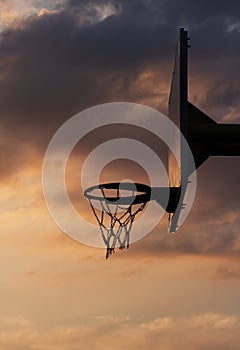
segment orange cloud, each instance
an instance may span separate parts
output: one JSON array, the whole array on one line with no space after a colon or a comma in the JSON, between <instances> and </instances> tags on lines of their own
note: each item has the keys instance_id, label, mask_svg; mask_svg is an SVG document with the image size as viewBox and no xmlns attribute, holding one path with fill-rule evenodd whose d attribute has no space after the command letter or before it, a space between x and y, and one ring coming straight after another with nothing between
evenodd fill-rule
<instances>
[{"instance_id":1,"label":"orange cloud","mask_svg":"<svg viewBox=\"0 0 240 350\"><path fill-rule=\"evenodd\" d=\"M203 348L210 349L224 347L237 350L240 338L238 330L240 325L239 317L233 315L215 314L200 314L185 318L164 317L150 320L144 324L139 320L132 320L127 316L99 316L94 320L89 321L84 324L77 322L73 325L66 325L62 323L58 326L50 326L48 329L37 324L35 325L27 320L22 320L19 324L19 317L17 317L15 323L13 318L12 328L0 332L0 340L5 349L12 350L20 347L29 350L40 348L44 350L62 350L67 348L75 350L79 349L79 347L104 350L108 344L112 346L117 350L124 348L131 350L136 350L142 345L146 348L157 348L161 350L167 349L172 350L179 346L192 350Z\"/></svg>"}]
</instances>

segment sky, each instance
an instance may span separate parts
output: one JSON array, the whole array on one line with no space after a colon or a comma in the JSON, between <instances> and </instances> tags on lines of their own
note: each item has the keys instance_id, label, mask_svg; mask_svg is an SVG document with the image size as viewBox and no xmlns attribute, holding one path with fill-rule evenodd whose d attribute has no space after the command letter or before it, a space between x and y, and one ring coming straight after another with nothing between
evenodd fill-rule
<instances>
[{"instance_id":1,"label":"sky","mask_svg":"<svg viewBox=\"0 0 240 350\"><path fill-rule=\"evenodd\" d=\"M48 212L42 190L42 167L44 155L51 138L58 128L73 115L89 107L109 102L136 102L152 107L166 114L178 31L182 27L189 31L191 46L189 53L189 100L218 122L240 123L239 97L240 93L240 6L238 1L140 0L123 0L9 1L0 0L0 96L1 192L0 221L1 225L0 250L0 350L73 350L82 348L112 350L126 348L126 350L145 349L171 350L177 347L192 350L239 349L240 309L239 304L240 282L240 231L239 199L240 157L211 157L198 170L196 199L187 220L174 236L167 233L167 216L143 239L131 245L129 250L119 251L106 261L104 251L75 242L59 229ZM91 222L95 221L79 188L79 166L85 157L96 145L96 134L92 135L77 146L69 161L67 184L71 198L76 208L81 204L83 213ZM122 177L139 174L139 168L129 163L127 167L120 164L106 167L103 177L109 181ZM114 135L110 129L102 132L99 141ZM140 178L145 180L146 174L141 172ZM153 149L157 144L150 140Z\"/></svg>"}]
</instances>

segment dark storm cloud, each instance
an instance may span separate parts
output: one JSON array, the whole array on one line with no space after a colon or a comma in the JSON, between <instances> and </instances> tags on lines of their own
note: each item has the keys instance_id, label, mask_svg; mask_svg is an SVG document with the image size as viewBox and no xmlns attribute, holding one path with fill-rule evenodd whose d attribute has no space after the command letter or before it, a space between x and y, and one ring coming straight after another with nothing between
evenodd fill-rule
<instances>
[{"instance_id":1,"label":"dark storm cloud","mask_svg":"<svg viewBox=\"0 0 240 350\"><path fill-rule=\"evenodd\" d=\"M142 97L140 91L130 91L130 84L134 82L148 60L154 52L158 37L152 36L146 26L142 27L141 21L131 24L130 18L135 18L124 11L120 16L112 16L101 22L91 25L81 26L77 23L76 12L70 10L68 11L44 16L28 21L22 29L10 30L2 35L0 46L1 57L2 77L0 84L1 95L0 102L3 126L12 130L20 140L27 137L39 143L44 143L61 123L80 110L101 103L119 100L135 101ZM152 91L146 92L151 97Z\"/></svg>"},{"instance_id":2,"label":"dark storm cloud","mask_svg":"<svg viewBox=\"0 0 240 350\"><path fill-rule=\"evenodd\" d=\"M43 16L28 22L22 30L11 30L2 37L0 47L3 76L0 85L1 92L0 103L2 115L7 117L8 122L42 125L60 123L74 113L89 106L115 100L136 100L140 97L129 91L129 85L147 65L158 64L161 75L161 64L168 62L169 80L178 27L185 24L190 28L194 43L191 53L193 63L193 72L201 70L209 71L210 89L219 84L221 71L222 88L220 93L214 92L221 105L237 105L238 85L229 89L230 83L226 78L240 72L236 57L239 52L239 33L226 31L228 23L239 20L239 5L234 1L228 2L228 6L218 2L201 2L194 4L188 1L142 1L112 2L121 9L119 15L113 15L95 24L79 26L77 18L86 4L92 2L86 1L69 1L65 12ZM203 106L211 105L211 96L210 91L205 101L201 101ZM235 58L235 67L228 68ZM95 1L98 5L109 2ZM215 59L220 60L220 64L215 65ZM231 90L231 100L228 99Z\"/></svg>"},{"instance_id":3,"label":"dark storm cloud","mask_svg":"<svg viewBox=\"0 0 240 350\"><path fill-rule=\"evenodd\" d=\"M79 28L76 24L73 17L66 14L44 16L27 24L24 29L16 31L10 31L4 35L1 44L1 62L3 77L0 83L1 94L0 103L3 119L8 126L16 125L20 128L44 128L55 127L75 113L85 108L96 104L118 100L136 100L134 93L128 93L130 83L136 79L140 69L141 60L136 58L140 54L136 54L129 43L124 44L124 39L122 39L122 47L119 40L111 33L111 24L100 24Z\"/></svg>"},{"instance_id":4,"label":"dark storm cloud","mask_svg":"<svg viewBox=\"0 0 240 350\"><path fill-rule=\"evenodd\" d=\"M240 66L238 58L240 53L239 34L236 29L227 33L227 26L239 20L239 4L235 1L224 2L208 1L198 2L182 1L149 1L145 0L131 1L81 1L71 0L66 5L65 11L28 20L23 28L9 30L2 35L0 43L1 64L0 103L2 123L9 127L22 137L27 135L40 143L42 138L48 138L61 123L80 110L101 103L115 101L132 101L136 102L153 94L152 90L131 89L131 84L136 81L140 73L145 69L154 65L159 68L159 80L170 85L173 58L178 29L182 24L189 28L193 43L191 51L191 77L198 82L203 72L208 74L205 94L199 102L200 106L220 120L230 107L238 108L239 104L239 85L235 78L239 74ZM79 24L79 17L84 16L88 10L94 15L94 4L100 5L112 3L118 10L117 14L94 24ZM165 95L164 105L158 107L165 112L167 99ZM190 97L195 93L190 91Z\"/></svg>"}]
</instances>

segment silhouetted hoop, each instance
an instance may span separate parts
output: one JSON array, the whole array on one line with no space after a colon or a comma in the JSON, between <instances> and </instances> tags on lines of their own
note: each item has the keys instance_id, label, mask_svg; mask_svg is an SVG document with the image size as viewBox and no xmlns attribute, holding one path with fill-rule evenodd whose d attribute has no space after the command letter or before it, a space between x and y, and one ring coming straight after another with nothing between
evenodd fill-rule
<instances>
[{"instance_id":1,"label":"silhouetted hoop","mask_svg":"<svg viewBox=\"0 0 240 350\"><path fill-rule=\"evenodd\" d=\"M132 205L136 204L147 203L151 198L151 187L147 185L138 183L126 182L120 183L109 183L101 184L89 187L90 188L85 189L84 194L85 197L90 200L94 200L112 203L113 204L117 201L119 205ZM116 195L108 195L105 190L116 190ZM132 193L131 195L123 196L121 191L131 191ZM95 194L93 193L95 190Z\"/></svg>"}]
</instances>

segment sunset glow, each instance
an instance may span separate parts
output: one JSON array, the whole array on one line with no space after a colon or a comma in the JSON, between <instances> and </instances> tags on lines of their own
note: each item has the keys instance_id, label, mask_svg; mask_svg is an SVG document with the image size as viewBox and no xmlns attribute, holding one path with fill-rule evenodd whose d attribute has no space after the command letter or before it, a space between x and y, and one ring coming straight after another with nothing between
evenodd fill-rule
<instances>
[{"instance_id":1,"label":"sunset glow","mask_svg":"<svg viewBox=\"0 0 240 350\"><path fill-rule=\"evenodd\" d=\"M180 26L185 25L190 34L192 47L189 53L189 99L218 122L240 123L239 44L239 4L234 0L218 2L217 7L208 2L152 0L126 1L116 0L17 1L1 1L0 20L0 98L1 116L0 125L1 193L0 220L1 224L0 271L0 350L96 350L183 349L192 350L239 349L240 309L239 304L240 282L240 186L240 157L211 158L199 168L196 199L186 222L174 236L167 233L168 219L166 215L153 231L126 250L118 251L106 261L104 250L83 245L69 238L54 222L45 203L42 186L42 170L44 155L54 133L68 119L84 109L109 102L136 102L167 113L175 46ZM95 225L88 228L100 235L99 230L81 188L81 167L86 156L99 144L113 137L131 137L132 129L112 131L110 127L98 133L94 131L79 142L71 153L66 170L66 186L74 208L87 220ZM128 178L148 184L149 178L147 172L134 162L117 160L103 168L101 181L113 182ZM138 131L136 140L147 140L150 147L166 161L166 148ZM59 197L57 204L62 205Z\"/></svg>"}]
</instances>

